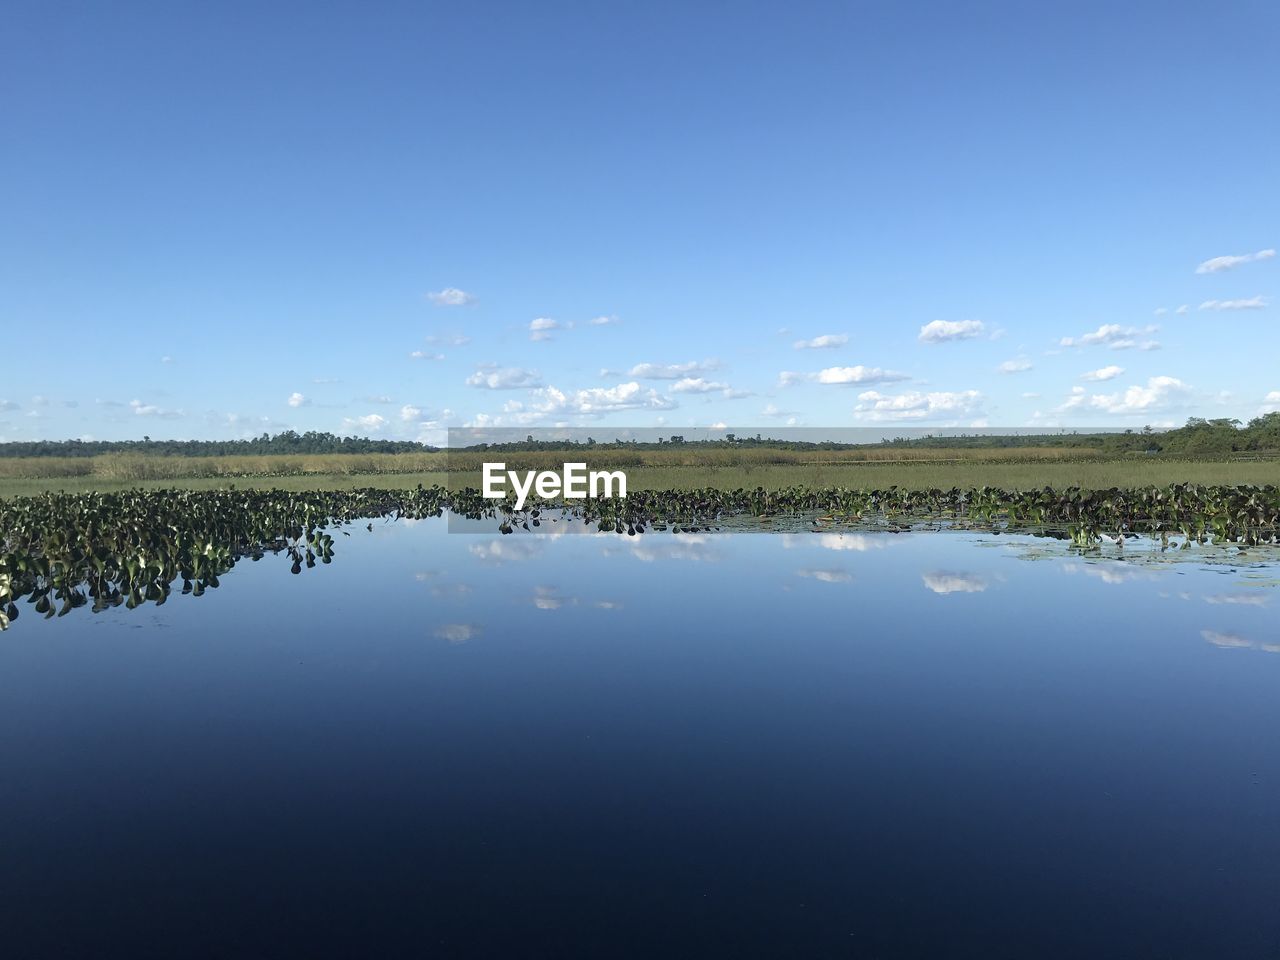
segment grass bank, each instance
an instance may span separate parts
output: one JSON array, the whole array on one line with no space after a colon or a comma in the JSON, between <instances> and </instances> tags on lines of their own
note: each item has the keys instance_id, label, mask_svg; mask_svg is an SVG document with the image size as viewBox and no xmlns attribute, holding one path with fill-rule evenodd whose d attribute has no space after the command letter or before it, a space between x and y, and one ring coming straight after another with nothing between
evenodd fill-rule
<instances>
[{"instance_id":1,"label":"grass bank","mask_svg":"<svg viewBox=\"0 0 1280 960\"><path fill-rule=\"evenodd\" d=\"M476 451L399 453L196 456L158 455L135 452L115 452L89 457L0 457L0 480L90 479L105 482L224 479L249 477L368 476L446 472L479 473L485 461L505 461L511 469L559 469L566 460L588 459L593 467L623 469L646 467L677 468L710 468L930 462L1052 463L1100 460L1099 450L1045 448L901 449L865 448L823 451L776 448L719 449L689 445L658 449L592 449L485 452Z\"/></svg>"},{"instance_id":2,"label":"grass bank","mask_svg":"<svg viewBox=\"0 0 1280 960\"><path fill-rule=\"evenodd\" d=\"M1280 484L1280 461L1199 461L1152 458L1117 460L1094 458L1056 459L1013 459L941 458L927 457L826 462L767 462L707 463L655 462L625 465L630 489L670 490L709 487L724 489L763 487L771 490L790 486L921 489L992 486L1010 490L1075 486L1090 488L1135 487L1187 482L1210 485ZM372 469L358 470L360 455L332 470L311 469L321 464L285 464L291 470L281 473L277 464L256 464L258 471L233 472L222 465L198 464L204 475L180 469L196 460L237 460L241 458L170 458L169 469L138 471L141 475L86 472L68 476L24 476L0 473L0 497L27 495L48 491L86 492L171 487L186 489L265 488L296 491L349 489L371 486L393 489L436 484L453 488L480 485L479 460L472 469L444 469L440 460L406 464L402 459L439 455L374 455ZM510 468L550 469L563 463L563 454L543 464L508 458ZM242 458L257 461L295 458ZM331 458L300 458L315 462Z\"/></svg>"}]
</instances>

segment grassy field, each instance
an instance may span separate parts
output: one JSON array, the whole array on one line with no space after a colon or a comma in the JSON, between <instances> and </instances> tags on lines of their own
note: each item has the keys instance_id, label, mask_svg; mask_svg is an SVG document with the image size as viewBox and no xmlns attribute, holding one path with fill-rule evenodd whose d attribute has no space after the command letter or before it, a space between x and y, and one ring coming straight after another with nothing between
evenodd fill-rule
<instances>
[{"instance_id":1,"label":"grassy field","mask_svg":"<svg viewBox=\"0 0 1280 960\"><path fill-rule=\"evenodd\" d=\"M701 448L692 446L653 450L599 449L581 448L571 451L475 452L435 453L226 456L162 456L134 452L105 454L92 457L0 457L0 479L92 479L102 481L188 480L245 476L370 475L446 472L479 473L484 461L506 461L511 469L559 469L565 461L589 457L592 466L627 469L643 467L737 467L855 463L968 461L973 462L1062 462L1098 459L1096 450L1046 447L938 450L870 448L824 451L754 448L732 449Z\"/></svg>"},{"instance_id":2,"label":"grassy field","mask_svg":"<svg viewBox=\"0 0 1280 960\"><path fill-rule=\"evenodd\" d=\"M828 452L767 450L609 452L604 458L591 457L591 468L612 467L626 470L630 489L780 487L793 486L868 488L902 487L915 489L986 486L1015 490L1047 486L1130 487L1177 482L1212 484L1280 484L1280 460L1244 461L1175 460L1151 457L1106 460L1093 451L1033 448L1029 449L899 450L879 448ZM0 496L19 496L53 490L78 491L171 487L198 489L260 487L291 490L327 490L369 486L395 488L437 484L453 487L480 485L480 464L487 459L506 461L509 469L558 469L568 456L560 452L487 454L461 453L246 457L149 457L131 454L112 454L91 458L0 459Z\"/></svg>"}]
</instances>

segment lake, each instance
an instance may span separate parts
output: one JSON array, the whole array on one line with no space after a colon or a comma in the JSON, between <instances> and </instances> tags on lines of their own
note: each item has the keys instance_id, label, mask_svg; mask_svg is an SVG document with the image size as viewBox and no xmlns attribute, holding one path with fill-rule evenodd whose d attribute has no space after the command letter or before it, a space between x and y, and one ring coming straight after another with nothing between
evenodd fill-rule
<instances>
[{"instance_id":1,"label":"lake","mask_svg":"<svg viewBox=\"0 0 1280 960\"><path fill-rule=\"evenodd\" d=\"M451 533L437 519L356 525L332 562L291 577L284 556L242 561L203 597L43 621L27 609L0 641L0 915L9 957L261 957L328 954L377 957L1275 957L1280 955L1280 637L1275 549L1164 551L1143 540L1082 553L1059 541L968 532L582 535Z\"/></svg>"}]
</instances>

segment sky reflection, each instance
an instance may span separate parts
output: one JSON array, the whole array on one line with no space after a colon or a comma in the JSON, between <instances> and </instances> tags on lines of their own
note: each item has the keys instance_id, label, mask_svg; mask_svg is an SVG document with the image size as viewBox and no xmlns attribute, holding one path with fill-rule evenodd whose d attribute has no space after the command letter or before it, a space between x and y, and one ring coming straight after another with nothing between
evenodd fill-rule
<instances>
[{"instance_id":1,"label":"sky reflection","mask_svg":"<svg viewBox=\"0 0 1280 960\"><path fill-rule=\"evenodd\" d=\"M299 891L337 911L371 884L370 916L404 897L405 918L458 936L494 916L552 917L566 902L591 904L630 927L651 922L653 911L721 910L723 919L784 944L799 931L813 935L802 955L841 955L851 931L918 929L901 910L913 903L941 932L923 956L939 956L962 925L1000 910L1038 931L1079 930L1082 917L1112 918L1062 955L1093 956L1123 938L1134 955L1178 956L1177 949L1142 950L1155 929L1173 946L1207 928L1236 932L1272 913L1280 859L1279 658L1272 606L1280 566L1264 552L1100 550L1085 555L1062 542L972 533L874 533L566 535L562 532L455 535L435 520L354 529L329 564L293 577L280 557L235 565L215 591L136 609L17 620L0 647L0 767L17 789L0 791L0 847L9 908L29 917L71 898L83 914L117 886L158 903L180 890L198 919L214 900L252 911L268 890ZM1029 935L1026 956L1046 956L1046 942ZM359 878L335 899L332 877Z\"/></svg>"}]
</instances>

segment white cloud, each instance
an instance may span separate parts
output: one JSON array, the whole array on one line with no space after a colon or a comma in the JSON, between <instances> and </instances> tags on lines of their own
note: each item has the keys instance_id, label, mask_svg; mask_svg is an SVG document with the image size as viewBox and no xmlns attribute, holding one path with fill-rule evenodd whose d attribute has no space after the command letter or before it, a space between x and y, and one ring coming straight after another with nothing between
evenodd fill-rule
<instances>
[{"instance_id":1,"label":"white cloud","mask_svg":"<svg viewBox=\"0 0 1280 960\"><path fill-rule=\"evenodd\" d=\"M349 430L358 428L374 432L381 430L387 423L386 418L378 414L369 414L352 418L343 418L343 424L344 428Z\"/></svg>"},{"instance_id":2,"label":"white cloud","mask_svg":"<svg viewBox=\"0 0 1280 960\"><path fill-rule=\"evenodd\" d=\"M565 393L552 386L536 391L528 407L529 412L540 417L570 414L574 415L593 416L624 410L663 410L675 408L676 404L670 399L659 394L656 390L642 388L637 382L628 382L609 388L589 388Z\"/></svg>"},{"instance_id":3,"label":"white cloud","mask_svg":"<svg viewBox=\"0 0 1280 960\"><path fill-rule=\"evenodd\" d=\"M957 340L972 339L982 336L985 331L985 324L981 321L975 320L953 321L935 320L921 327L918 338L923 343L938 343Z\"/></svg>"},{"instance_id":4,"label":"white cloud","mask_svg":"<svg viewBox=\"0 0 1280 960\"><path fill-rule=\"evenodd\" d=\"M1184 315L1188 313L1190 308L1188 304L1181 304L1174 312L1179 315Z\"/></svg>"},{"instance_id":5,"label":"white cloud","mask_svg":"<svg viewBox=\"0 0 1280 960\"><path fill-rule=\"evenodd\" d=\"M1124 368L1114 365L1109 365L1080 375L1082 380L1097 382L1106 381L1116 378L1124 373Z\"/></svg>"},{"instance_id":6,"label":"white cloud","mask_svg":"<svg viewBox=\"0 0 1280 960\"><path fill-rule=\"evenodd\" d=\"M1264 405L1259 411L1259 415L1263 415L1275 412L1280 412L1280 390L1269 392L1264 399Z\"/></svg>"},{"instance_id":7,"label":"white cloud","mask_svg":"<svg viewBox=\"0 0 1280 960\"><path fill-rule=\"evenodd\" d=\"M20 409L20 405L16 402L5 399L0 399L0 411L11 411Z\"/></svg>"},{"instance_id":8,"label":"white cloud","mask_svg":"<svg viewBox=\"0 0 1280 960\"><path fill-rule=\"evenodd\" d=\"M529 325L529 339L534 342L551 340L553 331L567 329L572 325L551 318L539 317L531 321Z\"/></svg>"},{"instance_id":9,"label":"white cloud","mask_svg":"<svg viewBox=\"0 0 1280 960\"><path fill-rule=\"evenodd\" d=\"M440 353L430 353L421 350L411 351L410 358L417 360L426 360L441 361L445 359L444 355Z\"/></svg>"},{"instance_id":10,"label":"white cloud","mask_svg":"<svg viewBox=\"0 0 1280 960\"><path fill-rule=\"evenodd\" d=\"M257 436L264 432L271 433L287 429L286 425L274 422L268 417L234 413L229 413L224 416L210 415L206 418L211 422L215 420L236 431L240 437L247 438Z\"/></svg>"},{"instance_id":11,"label":"white cloud","mask_svg":"<svg viewBox=\"0 0 1280 960\"><path fill-rule=\"evenodd\" d=\"M437 305L454 307L467 305L475 302L475 297L470 293L454 287L447 287L440 291L428 293L427 298Z\"/></svg>"},{"instance_id":12,"label":"white cloud","mask_svg":"<svg viewBox=\"0 0 1280 960\"><path fill-rule=\"evenodd\" d=\"M1080 407L1087 401L1087 392L1084 387L1078 386L1071 387L1070 395L1063 404L1057 408L1057 412L1063 412ZM1034 417L1038 418L1041 415L1037 412Z\"/></svg>"},{"instance_id":13,"label":"white cloud","mask_svg":"<svg viewBox=\"0 0 1280 960\"><path fill-rule=\"evenodd\" d=\"M1005 361L999 365L998 371L1005 374L1010 374L1028 371L1034 367L1031 361L1024 357L1021 357Z\"/></svg>"},{"instance_id":14,"label":"white cloud","mask_svg":"<svg viewBox=\"0 0 1280 960\"><path fill-rule=\"evenodd\" d=\"M459 347L464 346L470 343L470 337L460 333L452 333L450 334L435 334L429 335L424 339L428 344L435 345L442 345L454 347Z\"/></svg>"},{"instance_id":15,"label":"white cloud","mask_svg":"<svg viewBox=\"0 0 1280 960\"><path fill-rule=\"evenodd\" d=\"M395 399L388 395L368 395L360 398L361 402L375 403L385 405L390 405L395 403Z\"/></svg>"},{"instance_id":16,"label":"white cloud","mask_svg":"<svg viewBox=\"0 0 1280 960\"><path fill-rule=\"evenodd\" d=\"M676 382L670 389L674 393L710 393L731 390L728 384L720 382L706 380L702 378L684 378Z\"/></svg>"},{"instance_id":17,"label":"white cloud","mask_svg":"<svg viewBox=\"0 0 1280 960\"><path fill-rule=\"evenodd\" d=\"M832 367L821 370L817 375L817 382L824 384L855 384L898 381L908 379L907 375L874 367L867 367L862 365L847 367Z\"/></svg>"},{"instance_id":18,"label":"white cloud","mask_svg":"<svg viewBox=\"0 0 1280 960\"><path fill-rule=\"evenodd\" d=\"M779 382L782 387L805 381L829 385L869 384L901 381L909 379L908 375L876 367L869 367L862 365L825 368L815 373L784 371L779 374Z\"/></svg>"},{"instance_id":19,"label":"white cloud","mask_svg":"<svg viewBox=\"0 0 1280 960\"><path fill-rule=\"evenodd\" d=\"M160 362L163 364L168 365L173 363L173 358L169 355L165 355L161 357Z\"/></svg>"},{"instance_id":20,"label":"white cloud","mask_svg":"<svg viewBox=\"0 0 1280 960\"><path fill-rule=\"evenodd\" d=\"M641 363L632 367L628 374L629 377L644 379L665 379L678 380L695 374L707 372L716 369L720 366L719 361L713 360L700 361L692 361L687 363L673 364L663 364Z\"/></svg>"},{"instance_id":21,"label":"white cloud","mask_svg":"<svg viewBox=\"0 0 1280 960\"><path fill-rule=\"evenodd\" d=\"M1227 311L1257 309L1264 309L1267 305L1266 300L1260 295L1247 299L1219 300L1213 299L1204 301L1199 305L1199 310Z\"/></svg>"},{"instance_id":22,"label":"white cloud","mask_svg":"<svg viewBox=\"0 0 1280 960\"><path fill-rule=\"evenodd\" d=\"M1159 316L1164 315L1168 313L1168 309L1162 306L1157 308L1153 312L1154 316Z\"/></svg>"},{"instance_id":23,"label":"white cloud","mask_svg":"<svg viewBox=\"0 0 1280 960\"><path fill-rule=\"evenodd\" d=\"M309 399L299 392L292 392L287 401L289 407L298 408L310 403Z\"/></svg>"},{"instance_id":24,"label":"white cloud","mask_svg":"<svg viewBox=\"0 0 1280 960\"><path fill-rule=\"evenodd\" d=\"M537 371L518 368L495 368L479 369L465 381L468 386L494 390L531 388L541 386L541 378Z\"/></svg>"},{"instance_id":25,"label":"white cloud","mask_svg":"<svg viewBox=\"0 0 1280 960\"><path fill-rule=\"evenodd\" d=\"M1179 379L1168 376L1150 377L1145 386L1131 386L1121 393L1106 395L1094 395L1088 398L1088 406L1112 415L1143 413L1163 409L1184 396L1189 388Z\"/></svg>"},{"instance_id":26,"label":"white cloud","mask_svg":"<svg viewBox=\"0 0 1280 960\"><path fill-rule=\"evenodd\" d=\"M176 419L184 416L183 411L166 409L153 405L143 403L136 399L129 402L129 406L137 416L152 417L163 419Z\"/></svg>"},{"instance_id":27,"label":"white cloud","mask_svg":"<svg viewBox=\"0 0 1280 960\"><path fill-rule=\"evenodd\" d=\"M414 440L419 443L439 447L447 445L448 431L445 420L453 415L447 409L441 412L441 419L427 420L421 421L417 424L418 430Z\"/></svg>"},{"instance_id":28,"label":"white cloud","mask_svg":"<svg viewBox=\"0 0 1280 960\"><path fill-rule=\"evenodd\" d=\"M870 391L859 394L859 402L854 409L854 417L876 421L917 420L936 417L949 417L968 416L979 411L982 404L982 396L976 389L957 392L913 392L892 396Z\"/></svg>"},{"instance_id":29,"label":"white cloud","mask_svg":"<svg viewBox=\"0 0 1280 960\"><path fill-rule=\"evenodd\" d=\"M1250 254L1215 257L1207 260L1198 265L1195 272L1199 274L1215 273L1231 269L1239 265L1257 261L1263 261L1276 257L1276 249L1266 249Z\"/></svg>"},{"instance_id":30,"label":"white cloud","mask_svg":"<svg viewBox=\"0 0 1280 960\"><path fill-rule=\"evenodd\" d=\"M1143 350L1152 350L1159 349L1159 343L1153 340L1138 341L1137 337L1157 333L1159 326L1151 325L1142 328L1126 327L1116 324L1104 324L1094 331L1077 337L1064 337L1058 342L1061 347L1080 347L1096 345L1105 345L1114 350L1136 348Z\"/></svg>"},{"instance_id":31,"label":"white cloud","mask_svg":"<svg viewBox=\"0 0 1280 960\"><path fill-rule=\"evenodd\" d=\"M709 381L703 378L684 378L676 382L669 390L673 393L681 393L702 394L719 393L726 399L740 399L754 395L750 390L737 389L726 383L717 381Z\"/></svg>"},{"instance_id":32,"label":"white cloud","mask_svg":"<svg viewBox=\"0 0 1280 960\"><path fill-rule=\"evenodd\" d=\"M400 419L407 422L418 419L422 414L422 409L410 404L405 404L400 409Z\"/></svg>"},{"instance_id":33,"label":"white cloud","mask_svg":"<svg viewBox=\"0 0 1280 960\"><path fill-rule=\"evenodd\" d=\"M622 322L616 315L602 315L593 318L588 322L593 326L616 325Z\"/></svg>"},{"instance_id":34,"label":"white cloud","mask_svg":"<svg viewBox=\"0 0 1280 960\"><path fill-rule=\"evenodd\" d=\"M568 425L568 417L594 418L610 413L632 410L669 410L677 407L676 402L651 388L643 388L635 381L608 388L590 388L567 392L552 386L533 390L528 401L511 400L504 404L501 415L477 414L466 426L492 428L515 425L525 426L550 420L557 425Z\"/></svg>"},{"instance_id":35,"label":"white cloud","mask_svg":"<svg viewBox=\"0 0 1280 960\"><path fill-rule=\"evenodd\" d=\"M845 334L823 334L808 340L801 339L794 342L793 347L798 350L805 349L830 349L839 347L848 343L850 337Z\"/></svg>"}]
</instances>

